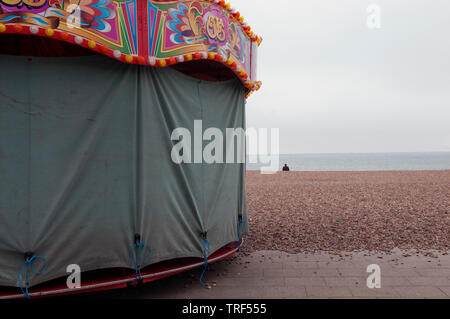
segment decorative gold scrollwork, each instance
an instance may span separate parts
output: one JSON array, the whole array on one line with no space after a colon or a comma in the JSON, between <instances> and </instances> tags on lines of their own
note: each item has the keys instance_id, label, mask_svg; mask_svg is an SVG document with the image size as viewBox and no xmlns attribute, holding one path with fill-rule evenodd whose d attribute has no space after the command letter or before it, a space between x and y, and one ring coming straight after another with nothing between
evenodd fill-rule
<instances>
[{"instance_id":1,"label":"decorative gold scrollwork","mask_svg":"<svg viewBox=\"0 0 450 319\"><path fill-rule=\"evenodd\" d=\"M224 24L222 19L213 15L209 15L207 20L206 29L208 36L212 39L216 39L220 41L221 42L225 41L225 33Z\"/></svg>"},{"instance_id":2,"label":"decorative gold scrollwork","mask_svg":"<svg viewBox=\"0 0 450 319\"><path fill-rule=\"evenodd\" d=\"M0 0L0 2L8 6L17 7L19 8L23 6L24 5L31 9L35 8L39 8L43 6L47 3L47 0L39 0L35 1L31 0Z\"/></svg>"}]
</instances>

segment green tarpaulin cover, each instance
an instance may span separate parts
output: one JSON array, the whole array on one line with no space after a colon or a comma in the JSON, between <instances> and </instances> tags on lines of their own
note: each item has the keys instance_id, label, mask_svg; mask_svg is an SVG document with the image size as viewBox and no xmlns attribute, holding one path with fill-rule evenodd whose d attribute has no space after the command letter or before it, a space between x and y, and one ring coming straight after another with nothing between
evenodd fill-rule
<instances>
[{"instance_id":1,"label":"green tarpaulin cover","mask_svg":"<svg viewBox=\"0 0 450 319\"><path fill-rule=\"evenodd\" d=\"M47 258L48 268L39 276L30 271L30 286L61 276L67 276L66 267L70 264L79 264L82 271L115 267L133 268L130 257L136 233L151 249L151 257L145 265L181 257L203 257L201 232L207 232L211 252L238 239L238 214L243 216L243 233L248 229L245 196L245 164L206 163L176 164L171 160L171 149L178 141L171 140L172 131L181 126L194 132L194 120L202 120L203 129L215 126L225 132L226 128L245 128L245 89L237 79L221 82L206 82L189 77L170 68L156 68L125 64L102 56L43 58L1 55L0 63L0 285L19 286L18 269L24 261L24 252L30 252Z\"/></svg>"}]
</instances>

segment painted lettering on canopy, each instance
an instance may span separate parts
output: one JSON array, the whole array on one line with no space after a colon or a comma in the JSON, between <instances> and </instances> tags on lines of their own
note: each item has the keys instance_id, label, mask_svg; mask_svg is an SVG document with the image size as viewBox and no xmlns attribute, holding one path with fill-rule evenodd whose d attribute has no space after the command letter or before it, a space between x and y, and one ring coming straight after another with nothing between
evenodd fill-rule
<instances>
[{"instance_id":1,"label":"painted lettering on canopy","mask_svg":"<svg viewBox=\"0 0 450 319\"><path fill-rule=\"evenodd\" d=\"M214 5L212 5L206 9L203 17L204 27L205 31L210 43L218 45L224 45L227 40L228 27L229 28L227 20L220 8Z\"/></svg>"},{"instance_id":2,"label":"painted lettering on canopy","mask_svg":"<svg viewBox=\"0 0 450 319\"><path fill-rule=\"evenodd\" d=\"M209 15L207 21L207 26L206 30L208 35L211 39L216 39L220 41L221 42L225 41L224 23L223 23L222 19L212 15Z\"/></svg>"}]
</instances>

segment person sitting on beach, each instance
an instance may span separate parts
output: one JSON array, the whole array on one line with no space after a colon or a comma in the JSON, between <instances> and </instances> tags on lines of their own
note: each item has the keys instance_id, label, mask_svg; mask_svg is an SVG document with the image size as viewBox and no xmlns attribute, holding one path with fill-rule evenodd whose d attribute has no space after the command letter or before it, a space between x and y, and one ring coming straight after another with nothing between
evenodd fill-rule
<instances>
[{"instance_id":1,"label":"person sitting on beach","mask_svg":"<svg viewBox=\"0 0 450 319\"><path fill-rule=\"evenodd\" d=\"M284 171L289 171L290 170L288 166L286 165L288 164L284 164L283 168L281 169Z\"/></svg>"}]
</instances>

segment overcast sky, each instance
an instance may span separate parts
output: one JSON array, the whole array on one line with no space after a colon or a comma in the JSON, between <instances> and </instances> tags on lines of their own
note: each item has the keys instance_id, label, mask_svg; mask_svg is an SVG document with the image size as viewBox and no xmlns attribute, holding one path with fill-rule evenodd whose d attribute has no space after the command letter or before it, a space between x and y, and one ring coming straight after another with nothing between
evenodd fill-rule
<instances>
[{"instance_id":1,"label":"overcast sky","mask_svg":"<svg viewBox=\"0 0 450 319\"><path fill-rule=\"evenodd\" d=\"M280 131L280 153L389 152L409 152L450 151L450 0L383 0L378 1L348 0L230 0L233 7L238 9L255 32L264 38L258 53L258 77L263 83L262 88L247 100L247 127L278 127ZM367 27L367 7L374 2L381 8L381 29L371 29Z\"/></svg>"}]
</instances>

